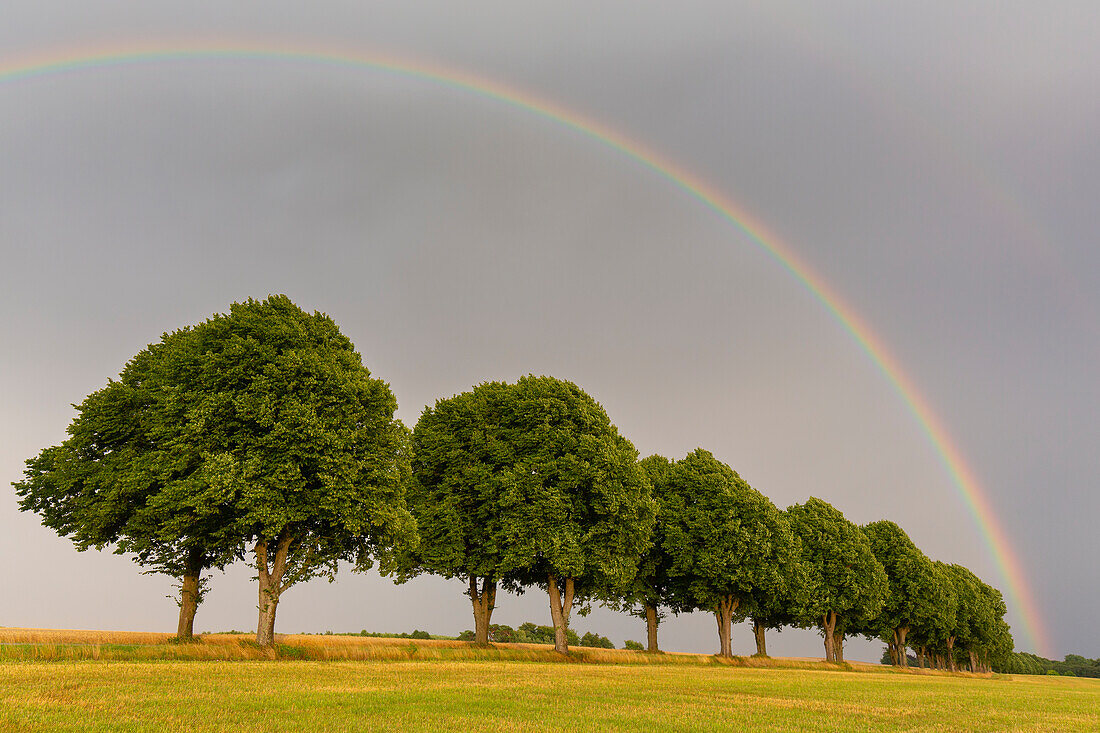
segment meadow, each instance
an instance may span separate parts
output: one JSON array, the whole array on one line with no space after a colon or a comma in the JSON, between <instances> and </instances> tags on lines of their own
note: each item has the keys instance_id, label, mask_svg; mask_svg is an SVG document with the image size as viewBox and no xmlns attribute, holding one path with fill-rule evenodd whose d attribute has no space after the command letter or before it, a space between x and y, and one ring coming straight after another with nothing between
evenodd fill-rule
<instances>
[{"instance_id":1,"label":"meadow","mask_svg":"<svg viewBox=\"0 0 1100 733\"><path fill-rule=\"evenodd\" d=\"M546 647L504 644L485 650L456 641L387 639L318 635L288 635L279 637L280 660L271 662L247 635L206 635L200 644L172 644L168 634L0 629L0 731L159 731L384 730L437 731L450 729L561 731L665 730L892 731L904 730L1047 731L1100 730L1100 681L1060 677L951 675L928 671L903 672L868 664L836 666L813 660L718 659L704 655L662 654L580 648L567 660Z\"/></svg>"}]
</instances>

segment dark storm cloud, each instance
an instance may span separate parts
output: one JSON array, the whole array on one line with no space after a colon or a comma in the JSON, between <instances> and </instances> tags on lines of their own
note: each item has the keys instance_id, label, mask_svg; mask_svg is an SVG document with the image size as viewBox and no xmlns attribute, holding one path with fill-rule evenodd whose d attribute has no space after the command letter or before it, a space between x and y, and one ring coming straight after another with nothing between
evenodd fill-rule
<instances>
[{"instance_id":1,"label":"dark storm cloud","mask_svg":"<svg viewBox=\"0 0 1100 733\"><path fill-rule=\"evenodd\" d=\"M964 563L1003 588L994 560L919 426L856 344L796 282L727 222L615 151L551 122L437 85L352 69L203 61L76 72L0 85L0 245L3 249L0 481L18 479L22 460L62 438L72 408L148 341L245 297L285 291L301 305L329 312L398 395L402 418L412 425L422 406L484 379L553 372L589 388L642 452L679 456L700 444L713 450L782 506L819 494L860 522L893 517L932 557ZM1090 614L1100 601L1094 532L1098 391L1092 373L1100 355L1096 192L1100 190L1098 15L1092 4L968 4L966 8L834 3L816 12L781 4L687 5L673 14L628 4L327 4L323 6L190 4L177 11L122 3L9 3L0 32L0 62L66 49L182 37L291 38L305 45L360 48L460 67L558 101L659 150L720 188L772 229L862 313L921 388L982 480L1037 591L1057 652L1100 653L1088 640ZM0 601L0 619L18 625L164 628L173 616L165 581L140 576L126 558L80 554L16 509L9 488L0 516L4 587L27 588ZM281 608L280 629L460 629L470 624L457 589L427 578L402 587L346 574L337 584L295 589ZM247 627L255 595L242 567L217 583L198 619L201 628ZM711 649L711 623L693 616L669 624L669 647ZM532 594L500 604L502 623L545 617L543 598ZM619 639L639 635L635 621L603 612L586 623ZM815 652L815 638L786 632L777 651ZM78 618L68 615L66 599L82 592L94 599ZM366 611L366 597L391 598L389 615Z\"/></svg>"}]
</instances>

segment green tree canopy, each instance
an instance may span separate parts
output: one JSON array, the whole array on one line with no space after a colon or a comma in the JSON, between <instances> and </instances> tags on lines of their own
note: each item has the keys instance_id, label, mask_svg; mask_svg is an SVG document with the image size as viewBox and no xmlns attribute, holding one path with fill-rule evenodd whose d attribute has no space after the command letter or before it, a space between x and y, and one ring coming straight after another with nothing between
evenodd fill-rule
<instances>
[{"instance_id":1,"label":"green tree canopy","mask_svg":"<svg viewBox=\"0 0 1100 733\"><path fill-rule=\"evenodd\" d=\"M863 530L869 541L872 551L885 570L888 582L888 591L880 613L865 622L868 635L886 639L894 663L904 667L908 666L906 650L907 636L912 627L922 623L936 612L937 605L942 602L932 563L916 546L898 525L888 520L881 520L864 526Z\"/></svg>"},{"instance_id":2,"label":"green tree canopy","mask_svg":"<svg viewBox=\"0 0 1100 733\"><path fill-rule=\"evenodd\" d=\"M412 434L413 481L409 493L409 505L418 523L421 541L414 551L401 554L385 571L394 573L401 581L422 572L467 580L474 614L476 643L487 644L490 640L491 615L495 605L496 592L506 569L505 525L506 515L502 502L510 482L516 458L515 451L505 439L503 422L511 394L509 385L499 382L486 382L467 392L442 400L424 410Z\"/></svg>"},{"instance_id":3,"label":"green tree canopy","mask_svg":"<svg viewBox=\"0 0 1100 733\"><path fill-rule=\"evenodd\" d=\"M512 384L488 382L425 409L412 435L414 484L409 497L423 540L416 551L397 558L389 569L403 579L422 571L467 580L474 611L476 642L486 643L498 585L519 592L533 585L547 588L561 651L569 647L568 620L574 602L619 596L634 578L639 554L648 547L654 509L648 481L636 464L636 449L613 427L602 407L572 383L548 377L527 376Z\"/></svg>"},{"instance_id":4,"label":"green tree canopy","mask_svg":"<svg viewBox=\"0 0 1100 733\"><path fill-rule=\"evenodd\" d=\"M526 376L509 386L500 406L499 431L494 440L503 459L498 465L500 495L492 500L500 513L501 531L499 568L505 581L520 588L535 586L547 589L556 633L556 649L566 652L569 615L575 602L622 596L634 578L639 559L649 547L655 509L648 480L637 464L637 450L611 423L603 408L575 384L546 376Z\"/></svg>"},{"instance_id":5,"label":"green tree canopy","mask_svg":"<svg viewBox=\"0 0 1100 733\"><path fill-rule=\"evenodd\" d=\"M827 662L843 661L843 638L846 623L856 625L879 614L888 592L888 582L884 569L873 553L868 539L860 528L845 518L842 513L823 500L811 497L806 503L790 507L787 511L792 529L801 542L803 560L813 582L814 596L807 606L808 618L823 631Z\"/></svg>"},{"instance_id":6,"label":"green tree canopy","mask_svg":"<svg viewBox=\"0 0 1100 733\"><path fill-rule=\"evenodd\" d=\"M669 478L669 489L665 502L664 544L671 561L668 573L681 598L689 598L695 607L715 612L718 625L721 656L732 656L731 625L740 603L758 596L782 595L785 584L784 570L791 564L794 545L790 530L778 511L768 499L752 488L731 468L703 449L697 449L673 465Z\"/></svg>"},{"instance_id":7,"label":"green tree canopy","mask_svg":"<svg viewBox=\"0 0 1100 733\"><path fill-rule=\"evenodd\" d=\"M938 666L946 666L946 651L954 642L958 604L958 598L953 574L948 565L939 561L933 561L933 570L934 594L937 600L930 615L915 621L910 630L909 636L917 650L917 657L922 665L929 660L935 661L938 657L943 661Z\"/></svg>"},{"instance_id":8,"label":"green tree canopy","mask_svg":"<svg viewBox=\"0 0 1100 733\"><path fill-rule=\"evenodd\" d=\"M677 612L693 608L692 602L677 595L668 573L673 562L665 546L665 529L670 521L670 513L683 502L669 502L670 482L674 463L663 456L653 455L639 462L640 467L647 477L651 486L656 512L650 548L639 560L638 571L629 589L615 606L645 619L647 626L648 652L659 652L657 633L658 625L666 610Z\"/></svg>"},{"instance_id":9,"label":"green tree canopy","mask_svg":"<svg viewBox=\"0 0 1100 733\"><path fill-rule=\"evenodd\" d=\"M407 473L407 431L393 416L397 404L386 383L371 377L353 346L326 314L306 314L283 295L261 301L249 300L198 325L167 334L131 359L118 382L89 397L71 431L74 443L46 451L29 470L23 505L42 512L47 524L73 536L79 547L117 542L120 550L168 561L171 551L202 549L217 565L249 548L255 554L260 585L258 643L273 646L275 610L282 591L304 578L334 574L339 559L353 559L366 566L372 555L404 542L415 542L415 525L403 502ZM40 499L41 487L59 497L56 501ZM48 468L65 465L65 472L51 475Z\"/></svg>"},{"instance_id":10,"label":"green tree canopy","mask_svg":"<svg viewBox=\"0 0 1100 733\"><path fill-rule=\"evenodd\" d=\"M203 595L205 569L220 568L239 557L242 545L232 526L233 517L219 501L203 494L204 468L202 457L180 439L179 428L186 415L176 384L186 382L192 365L201 357L201 340L190 328L164 335L160 343L149 346L129 361L117 379L91 394L76 408L78 414L68 428L69 439L28 460L24 481L14 484L22 509L40 513L44 525L71 539L80 551L113 545L116 553L132 553L140 565L180 579L181 589L178 635L182 640L192 638L195 613Z\"/></svg>"},{"instance_id":11,"label":"green tree canopy","mask_svg":"<svg viewBox=\"0 0 1100 733\"><path fill-rule=\"evenodd\" d=\"M338 560L355 560L360 568L370 567L372 556L416 541L415 524L403 499L409 475L407 430L394 417L397 402L387 384L371 376L352 344L326 314L307 314L282 295L233 305L228 315L217 315L194 329L204 343L191 383L174 385L187 409L180 426L181 439L202 459L202 489L232 506L237 533L254 551L259 582L259 618L257 640L262 646L273 646L275 613L282 592L293 584L315 576L333 577Z\"/></svg>"},{"instance_id":12,"label":"green tree canopy","mask_svg":"<svg viewBox=\"0 0 1100 733\"><path fill-rule=\"evenodd\" d=\"M955 670L960 659L969 665L972 671L978 671L986 666L990 655L1011 651L1012 642L1008 627L1003 619L1006 609L1002 594L981 580L971 570L959 565L948 565L947 569L952 581L957 600L957 608L955 622L946 644L949 665Z\"/></svg>"},{"instance_id":13,"label":"green tree canopy","mask_svg":"<svg viewBox=\"0 0 1100 733\"><path fill-rule=\"evenodd\" d=\"M803 558L803 548L800 539L790 531L790 521L787 512L780 510L781 519L788 529L792 545L789 551L778 552L781 584L773 586L760 586L739 608L740 615L752 621L758 656L767 656L766 633L768 629L779 629L786 626L799 626L809 614L815 596L814 581ZM786 535L780 535L780 540L786 540Z\"/></svg>"}]
</instances>

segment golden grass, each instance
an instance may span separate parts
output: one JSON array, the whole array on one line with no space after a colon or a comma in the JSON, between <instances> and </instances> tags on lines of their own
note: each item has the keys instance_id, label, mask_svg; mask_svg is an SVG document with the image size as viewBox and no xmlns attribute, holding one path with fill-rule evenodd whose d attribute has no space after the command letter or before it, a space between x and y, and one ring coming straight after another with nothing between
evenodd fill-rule
<instances>
[{"instance_id":1,"label":"golden grass","mask_svg":"<svg viewBox=\"0 0 1100 733\"><path fill-rule=\"evenodd\" d=\"M693 731L698 730L845 731L1055 731L1100 730L1100 685L1097 680L1050 677L971 679L956 676L891 674L884 668L859 672L816 669L740 669L718 664L572 664L481 660L473 661L343 662L339 661L227 662L216 661L0 663L0 731L231 731L313 730L444 731L448 730L573 731ZM374 640L359 645L391 650L407 640ZM418 642L421 652L459 648Z\"/></svg>"},{"instance_id":2,"label":"golden grass","mask_svg":"<svg viewBox=\"0 0 1100 733\"><path fill-rule=\"evenodd\" d=\"M688 666L711 665L764 669L823 669L857 671L894 671L877 665L856 662L839 665L827 665L821 659L737 657L725 659L710 655L683 653L651 654L637 651L573 646L568 656L557 653L550 646L534 644L495 644L487 648L456 640L430 640L332 635L278 634L276 638L278 657L287 660L336 661L501 661L660 666ZM66 630L0 627L0 660L47 661L103 660L120 661L175 660L232 661L266 659L266 653L256 645L252 634L203 634L195 643L179 644L169 633L80 630ZM917 674L945 674L920 669Z\"/></svg>"},{"instance_id":3,"label":"golden grass","mask_svg":"<svg viewBox=\"0 0 1100 733\"><path fill-rule=\"evenodd\" d=\"M116 631L82 630L70 630L0 627L0 644L153 644L164 643L175 636L167 633Z\"/></svg>"}]
</instances>

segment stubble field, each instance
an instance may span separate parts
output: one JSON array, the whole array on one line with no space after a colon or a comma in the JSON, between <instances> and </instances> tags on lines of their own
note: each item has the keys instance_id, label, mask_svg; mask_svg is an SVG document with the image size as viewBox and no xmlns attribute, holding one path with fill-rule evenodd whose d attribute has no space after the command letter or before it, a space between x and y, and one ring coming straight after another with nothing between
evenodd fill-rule
<instances>
[{"instance_id":1,"label":"stubble field","mask_svg":"<svg viewBox=\"0 0 1100 733\"><path fill-rule=\"evenodd\" d=\"M255 660L246 638L209 637L200 645L165 645L159 635L72 635L50 639L50 633L0 629L0 731L79 731L468 730L605 731L616 730L779 730L783 731L1012 730L1075 731L1100 729L1100 680L1017 676L974 677L933 673L903 673L866 664L842 671L816 662L738 660L721 665L709 657L581 650L576 661L563 661L543 649L508 645L484 652L459 643L324 637L283 637L283 652L301 659Z\"/></svg>"}]
</instances>

